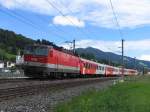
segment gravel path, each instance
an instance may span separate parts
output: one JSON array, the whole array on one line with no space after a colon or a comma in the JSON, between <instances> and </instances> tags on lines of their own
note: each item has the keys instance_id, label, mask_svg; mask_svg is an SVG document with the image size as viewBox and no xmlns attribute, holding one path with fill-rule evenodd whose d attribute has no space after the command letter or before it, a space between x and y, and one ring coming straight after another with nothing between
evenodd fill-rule
<instances>
[{"instance_id":1,"label":"gravel path","mask_svg":"<svg viewBox=\"0 0 150 112\"><path fill-rule=\"evenodd\" d=\"M86 91L87 90L94 88L98 90L103 89L113 84L113 81L112 81L108 80L110 81L96 83L94 84L83 85L81 86L70 88L65 89L56 91L55 92L49 91L35 95L23 97L18 98L3 102L0 102L0 112L53 112L53 111L55 108L56 104L58 104L58 103L71 100L72 97L80 95L81 93Z\"/></svg>"}]
</instances>

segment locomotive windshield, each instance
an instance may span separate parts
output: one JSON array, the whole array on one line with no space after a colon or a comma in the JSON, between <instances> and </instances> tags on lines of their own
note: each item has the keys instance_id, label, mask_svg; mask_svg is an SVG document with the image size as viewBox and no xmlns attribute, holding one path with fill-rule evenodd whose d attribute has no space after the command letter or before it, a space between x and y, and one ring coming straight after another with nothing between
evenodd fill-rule
<instances>
[{"instance_id":1,"label":"locomotive windshield","mask_svg":"<svg viewBox=\"0 0 150 112\"><path fill-rule=\"evenodd\" d=\"M25 48L24 54L38 55L47 56L48 54L48 48L44 46L29 46Z\"/></svg>"}]
</instances>

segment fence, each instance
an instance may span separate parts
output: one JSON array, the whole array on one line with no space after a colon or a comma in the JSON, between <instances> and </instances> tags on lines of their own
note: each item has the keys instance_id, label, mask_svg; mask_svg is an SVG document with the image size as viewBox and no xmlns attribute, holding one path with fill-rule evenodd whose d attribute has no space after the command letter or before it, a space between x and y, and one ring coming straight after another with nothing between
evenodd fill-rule
<instances>
[{"instance_id":1,"label":"fence","mask_svg":"<svg viewBox=\"0 0 150 112\"><path fill-rule=\"evenodd\" d=\"M25 78L25 77L24 73L22 69L17 69L12 71L8 70L0 70L0 79L7 78Z\"/></svg>"}]
</instances>

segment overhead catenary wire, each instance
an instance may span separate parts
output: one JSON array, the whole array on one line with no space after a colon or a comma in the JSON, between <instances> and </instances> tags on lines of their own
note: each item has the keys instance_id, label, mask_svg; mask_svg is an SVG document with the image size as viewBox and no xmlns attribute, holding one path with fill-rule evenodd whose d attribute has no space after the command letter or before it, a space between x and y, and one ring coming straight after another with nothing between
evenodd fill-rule
<instances>
[{"instance_id":1,"label":"overhead catenary wire","mask_svg":"<svg viewBox=\"0 0 150 112\"><path fill-rule=\"evenodd\" d=\"M60 31L64 33L68 33L65 31L53 24L49 24L51 25L55 28L58 34L59 34ZM47 20L48 22L48 20L36 14L34 14L41 22L45 23ZM24 7L24 5L19 2L16 3L18 4L22 7ZM63 40L65 40L67 39L61 36ZM59 31L59 32L58 33L58 31ZM59 36L60 38L60 35Z\"/></svg>"},{"instance_id":2,"label":"overhead catenary wire","mask_svg":"<svg viewBox=\"0 0 150 112\"><path fill-rule=\"evenodd\" d=\"M113 5L112 0L109 0L112 12L117 26L120 34L121 38L123 38L123 33L121 29L121 27L118 20L115 10Z\"/></svg>"},{"instance_id":3,"label":"overhead catenary wire","mask_svg":"<svg viewBox=\"0 0 150 112\"><path fill-rule=\"evenodd\" d=\"M67 19L72 25L76 26L73 21L69 18L58 8L57 7L56 5L48 0L44 0L47 1L48 4L52 7L57 10L59 14L61 14L65 19L66 17L66 21ZM88 35L80 29L78 28L80 27L76 27L79 32L77 33L81 32L84 36L85 34L88 38Z\"/></svg>"},{"instance_id":4,"label":"overhead catenary wire","mask_svg":"<svg viewBox=\"0 0 150 112\"><path fill-rule=\"evenodd\" d=\"M64 6L64 3L60 0L58 1L54 1L58 4L59 3L60 4L66 9L68 10L68 13L74 14L74 13L68 6ZM82 30L80 30L82 34L86 35L88 39L89 36L88 33L85 32L87 31L96 37L98 35L94 35L96 34L92 32L94 31L86 29L86 31ZM79 19L78 17L79 21L82 21ZM53 2L53 4L54 4L54 3Z\"/></svg>"},{"instance_id":5,"label":"overhead catenary wire","mask_svg":"<svg viewBox=\"0 0 150 112\"><path fill-rule=\"evenodd\" d=\"M52 30L49 30L48 28L47 35L49 33L51 33L55 35L59 37L56 38L62 37L59 39L65 40L65 38L61 35L60 34L58 31L61 30L55 27L54 28L58 30L54 30L57 32L52 32ZM45 28L38 25L39 28L43 28L41 29L45 31L46 30L47 30L46 28L45 30ZM24 18L28 20L33 23L35 23L26 17ZM36 16L39 18L44 22L44 19L40 18L40 16ZM25 17L23 15L19 14L20 16ZM66 33L65 31L64 33ZM18 14L18 13L17 12L17 14ZM54 26L54 25L53 24L53 26ZM50 31L51 32L49 32L49 31Z\"/></svg>"},{"instance_id":6,"label":"overhead catenary wire","mask_svg":"<svg viewBox=\"0 0 150 112\"><path fill-rule=\"evenodd\" d=\"M38 30L39 32L39 29L32 24L19 17L12 13L5 11L7 10L0 9L1 11L1 13L5 14L14 18L17 20L18 20L23 23L27 25L28 25L34 29Z\"/></svg>"},{"instance_id":7,"label":"overhead catenary wire","mask_svg":"<svg viewBox=\"0 0 150 112\"><path fill-rule=\"evenodd\" d=\"M43 29L41 26L34 24L34 22L23 15L12 11L8 11L1 8L0 7L1 12L5 14L14 18L24 24L26 24L26 25L31 27L36 30L41 32L42 36L44 33L44 35L48 35L49 32L48 32L44 30ZM55 35L59 36L57 37L61 37L63 38L59 38L62 39L64 38L60 35L59 34L59 33L50 32L53 33Z\"/></svg>"},{"instance_id":8,"label":"overhead catenary wire","mask_svg":"<svg viewBox=\"0 0 150 112\"><path fill-rule=\"evenodd\" d=\"M60 38L66 40L59 34L61 33L57 32L56 33L51 31L51 32L48 32L51 30L45 31L47 30L43 27L39 25L34 24L34 21L33 21L21 14L17 13L14 13L17 15L23 18L32 24L38 27L40 31L42 27L43 32L46 32L47 36L48 34L49 33L51 33L59 37L62 37ZM12 11L12 13L13 13L13 12ZM39 17L38 16L38 18L39 18Z\"/></svg>"}]
</instances>

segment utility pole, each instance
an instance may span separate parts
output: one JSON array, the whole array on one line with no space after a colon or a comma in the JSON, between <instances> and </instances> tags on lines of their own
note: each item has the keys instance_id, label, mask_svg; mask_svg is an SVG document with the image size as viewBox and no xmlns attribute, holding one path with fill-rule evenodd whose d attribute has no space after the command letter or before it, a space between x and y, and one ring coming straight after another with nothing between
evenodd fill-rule
<instances>
[{"instance_id":1,"label":"utility pole","mask_svg":"<svg viewBox=\"0 0 150 112\"><path fill-rule=\"evenodd\" d=\"M124 75L124 39L122 39L122 78Z\"/></svg>"},{"instance_id":2,"label":"utility pole","mask_svg":"<svg viewBox=\"0 0 150 112\"><path fill-rule=\"evenodd\" d=\"M134 57L134 68L136 71L136 57Z\"/></svg>"},{"instance_id":3,"label":"utility pole","mask_svg":"<svg viewBox=\"0 0 150 112\"><path fill-rule=\"evenodd\" d=\"M73 41L73 52L75 55L75 38Z\"/></svg>"},{"instance_id":4,"label":"utility pole","mask_svg":"<svg viewBox=\"0 0 150 112\"><path fill-rule=\"evenodd\" d=\"M72 41L65 41L65 43L70 43L71 45L71 49L73 52L74 54L75 52L75 39Z\"/></svg>"},{"instance_id":5,"label":"utility pole","mask_svg":"<svg viewBox=\"0 0 150 112\"><path fill-rule=\"evenodd\" d=\"M111 65L110 60L110 55L108 53L108 64Z\"/></svg>"}]
</instances>

